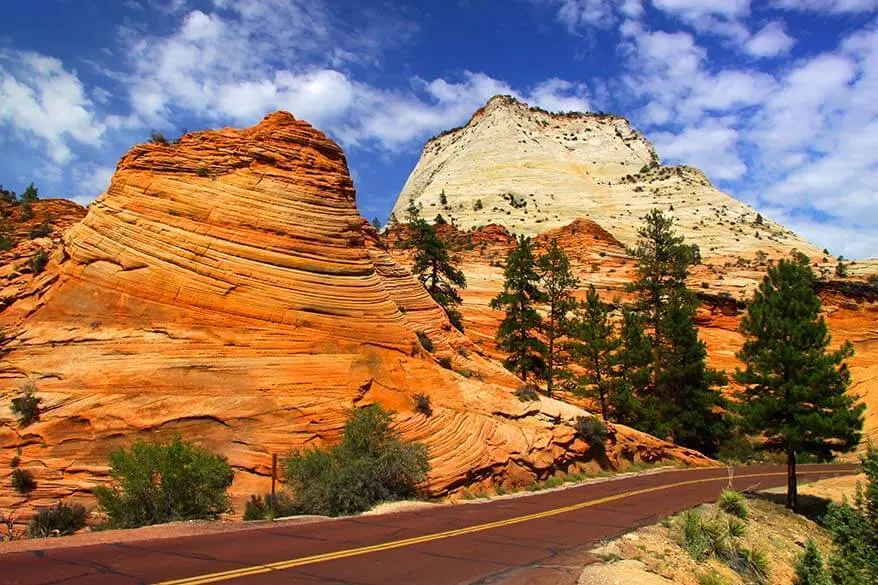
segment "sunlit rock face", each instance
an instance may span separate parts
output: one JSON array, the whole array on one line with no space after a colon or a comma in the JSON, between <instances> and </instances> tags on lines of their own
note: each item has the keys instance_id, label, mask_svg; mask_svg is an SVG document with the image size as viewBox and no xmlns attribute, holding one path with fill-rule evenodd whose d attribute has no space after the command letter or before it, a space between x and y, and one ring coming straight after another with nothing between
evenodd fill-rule
<instances>
[{"instance_id":1,"label":"sunlit rock face","mask_svg":"<svg viewBox=\"0 0 878 585\"><path fill-rule=\"evenodd\" d=\"M3 266L16 288L5 287L0 322L6 336L0 369L0 470L0 510L20 507L25 513L64 497L88 498L91 486L106 480L107 452L140 439L181 435L226 456L237 471L232 491L239 513L248 494L267 491L272 455L335 441L349 409L377 402L397 412L396 423L406 438L428 444L432 466L427 490L438 496L471 484L525 484L554 471L577 466L598 467L587 445L575 438L571 423L583 410L548 398L524 404L513 395L519 382L452 326L419 283L387 253L374 230L358 215L352 181L341 148L308 124L280 111L251 128L191 133L174 143L137 145L121 159L107 192L90 205L86 217L44 245L51 257L40 275ZM668 459L707 464L702 456L620 427L602 465ZM21 385L31 381L43 402L40 422L20 428L8 406ZM20 452L20 465L34 473L39 487L27 499L9 488L10 462ZM429 417L414 411L413 394L428 394L434 413ZM417 337L423 331L434 347L427 352ZM447 357L450 369L437 363Z\"/></svg>"},{"instance_id":2,"label":"sunlit rock face","mask_svg":"<svg viewBox=\"0 0 878 585\"><path fill-rule=\"evenodd\" d=\"M423 217L432 221L439 215L460 233L450 237L470 285L463 293L462 311L468 335L495 359L502 359L493 342L502 314L489 308L490 299L503 288L502 265L517 233L534 236L537 248L543 250L555 238L570 257L574 271L584 285L577 295L584 297L586 287L593 283L607 302L628 299L627 285L636 277L636 263L626 250L635 245L644 214L655 207L675 220L675 231L699 247L704 262L693 268L688 285L704 300L697 318L703 340L707 343L710 363L731 373L742 365L734 358L744 340L737 330L745 306L771 263L796 251L807 254L816 273L829 283L819 290L835 345L851 340L857 353L849 362L853 380L852 390L868 404L866 436L875 439L878 433L878 294L865 286L870 275L878 274L876 261L858 261L849 267L849 279L835 278L836 259L747 205L717 190L699 169L662 166L655 148L622 117L604 114L551 114L505 96L497 96L476 112L464 127L445 132L427 142L393 209L396 220L405 222L407 207L414 202ZM410 252L391 248L396 259L409 266ZM389 242L406 228L402 225L387 232Z\"/></svg>"}]
</instances>

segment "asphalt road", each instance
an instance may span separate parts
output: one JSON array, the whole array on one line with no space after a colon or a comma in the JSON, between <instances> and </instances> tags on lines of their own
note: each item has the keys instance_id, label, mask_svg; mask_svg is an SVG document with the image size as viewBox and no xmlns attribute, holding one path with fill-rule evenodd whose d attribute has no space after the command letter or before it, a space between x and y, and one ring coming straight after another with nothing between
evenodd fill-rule
<instances>
[{"instance_id":1,"label":"asphalt road","mask_svg":"<svg viewBox=\"0 0 878 585\"><path fill-rule=\"evenodd\" d=\"M445 506L393 514L361 516L304 524L276 523L253 529L196 536L88 546L0 555L0 585L59 585L126 584L199 585L218 583L265 585L319 583L361 585L413 584L423 585L575 583L583 566L590 561L585 552L596 544L697 504L715 500L729 480L726 468L654 473L486 503ZM734 488L740 490L786 485L783 466L754 466L734 469ZM855 473L855 465L805 466L798 468L802 481Z\"/></svg>"}]
</instances>

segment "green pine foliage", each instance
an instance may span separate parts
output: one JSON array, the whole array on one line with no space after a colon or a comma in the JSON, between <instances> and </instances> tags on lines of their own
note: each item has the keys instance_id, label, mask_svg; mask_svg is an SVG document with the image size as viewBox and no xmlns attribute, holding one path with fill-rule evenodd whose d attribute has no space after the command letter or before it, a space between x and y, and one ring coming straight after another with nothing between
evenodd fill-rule
<instances>
[{"instance_id":1,"label":"green pine foliage","mask_svg":"<svg viewBox=\"0 0 878 585\"><path fill-rule=\"evenodd\" d=\"M29 381L24 384L20 387L20 395L12 399L11 404L11 411L18 417L20 426L25 427L39 421L41 413L40 405L42 402L42 398L36 396L37 387L34 383Z\"/></svg>"},{"instance_id":2,"label":"green pine foliage","mask_svg":"<svg viewBox=\"0 0 878 585\"><path fill-rule=\"evenodd\" d=\"M463 332L462 317L457 307L462 303L458 288L466 288L466 277L457 266L457 260L451 257L448 246L439 236L435 228L420 217L418 208L411 204L408 210L410 240L407 244L415 250L412 271L430 295L445 311L452 325Z\"/></svg>"},{"instance_id":3,"label":"green pine foliage","mask_svg":"<svg viewBox=\"0 0 878 585\"><path fill-rule=\"evenodd\" d=\"M729 426L723 412L725 401L716 387L725 383L725 376L705 365L706 351L704 343L700 341L694 320L697 303L695 296L685 285L689 267L701 261L698 247L689 245L673 231L673 219L654 208L645 218L645 223L638 232L637 246L629 252L638 260L638 279L629 286L636 299L635 308L647 329L647 337L651 350L650 377L649 384L637 398L638 406L633 423L637 428L659 436L671 436L675 442L711 455L718 451L720 443L728 436Z\"/></svg>"},{"instance_id":4,"label":"green pine foliage","mask_svg":"<svg viewBox=\"0 0 878 585\"><path fill-rule=\"evenodd\" d=\"M571 272L569 259L558 244L557 240L553 239L546 253L540 256L536 262L536 270L540 277L546 305L546 315L542 330L546 338L545 371L545 378L547 382L547 395L552 397L556 379L569 377L565 368L568 358L559 341L567 331L568 314L576 307L576 300L573 293L579 285L579 281Z\"/></svg>"},{"instance_id":5,"label":"green pine foliage","mask_svg":"<svg viewBox=\"0 0 878 585\"><path fill-rule=\"evenodd\" d=\"M862 467L867 479L866 487L858 486L853 504L846 502L840 505L830 504L824 523L832 534L835 549L829 558L829 562L833 583L840 585L861 585L867 583L878 583L878 449L870 445L862 460Z\"/></svg>"},{"instance_id":6,"label":"green pine foliage","mask_svg":"<svg viewBox=\"0 0 878 585\"><path fill-rule=\"evenodd\" d=\"M20 203L25 204L31 204L35 202L39 199L38 190L32 182L25 189L23 193L19 197Z\"/></svg>"},{"instance_id":7,"label":"green pine foliage","mask_svg":"<svg viewBox=\"0 0 878 585\"><path fill-rule=\"evenodd\" d=\"M568 333L570 340L567 345L570 355L584 373L577 380L575 393L599 400L603 420L610 420L610 399L616 380L615 372L616 352L621 342L609 318L609 309L600 299L594 286L590 284L585 301L576 306L568 324Z\"/></svg>"},{"instance_id":8,"label":"green pine foliage","mask_svg":"<svg viewBox=\"0 0 878 585\"><path fill-rule=\"evenodd\" d=\"M818 460L829 460L835 452L849 452L860 442L865 407L846 393L850 385L850 375L844 360L853 354L852 346L847 342L837 350L829 352L830 336L821 312L821 301L811 288L815 277L806 257L798 256L770 267L739 327L747 339L737 356L746 365L746 369L735 373L736 380L745 386L738 409L744 431L762 436L762 448L786 455L788 466L788 490L786 504L788 508L797 509L796 460L802 454L814 455Z\"/></svg>"},{"instance_id":9,"label":"green pine foliage","mask_svg":"<svg viewBox=\"0 0 878 585\"><path fill-rule=\"evenodd\" d=\"M659 374L656 392L659 401L661 416L675 442L711 456L717 453L721 444L730 437L730 426L724 413L728 404L716 387L727 383L726 375L706 366L707 349L699 337L694 321L696 307L693 296L688 290L674 292L667 298L661 325L663 367Z\"/></svg>"},{"instance_id":10,"label":"green pine foliage","mask_svg":"<svg viewBox=\"0 0 878 585\"><path fill-rule=\"evenodd\" d=\"M654 394L649 392L652 367L652 347L645 333L644 320L641 314L625 306L622 310L622 316L619 337L619 347L615 357L615 363L618 374L608 398L608 408L613 419L617 422L631 426L643 425L655 429L660 427L661 421L659 417L657 400Z\"/></svg>"},{"instance_id":11,"label":"green pine foliage","mask_svg":"<svg viewBox=\"0 0 878 585\"><path fill-rule=\"evenodd\" d=\"M381 502L416 497L429 469L427 449L422 443L404 443L399 433L391 427L394 414L375 405L351 411L339 444L328 448L293 451L284 462L284 474L293 495L293 507L303 514L316 514L334 516L352 514L366 510Z\"/></svg>"},{"instance_id":12,"label":"green pine foliage","mask_svg":"<svg viewBox=\"0 0 878 585\"><path fill-rule=\"evenodd\" d=\"M794 585L831 585L832 583L822 557L819 549L813 539L809 538L806 542L805 549L802 554L797 557L795 569L796 573Z\"/></svg>"},{"instance_id":13,"label":"green pine foliage","mask_svg":"<svg viewBox=\"0 0 878 585\"><path fill-rule=\"evenodd\" d=\"M540 278L536 271L532 240L522 235L518 238L516 246L510 253L504 269L504 289L490 301L492 309L503 310L505 314L497 333L498 347L507 353L508 357L504 361L504 365L526 382L529 375L540 377L544 375L546 346L536 335L543 323L536 307L547 299L538 286Z\"/></svg>"},{"instance_id":14,"label":"green pine foliage","mask_svg":"<svg viewBox=\"0 0 878 585\"><path fill-rule=\"evenodd\" d=\"M177 437L169 442L135 442L129 450L120 449L111 453L109 457L112 486L97 486L93 492L100 508L108 517L108 526L116 528L129 528L190 519L214 519L231 509L227 490L233 480L233 472L225 458L193 445Z\"/></svg>"}]
</instances>

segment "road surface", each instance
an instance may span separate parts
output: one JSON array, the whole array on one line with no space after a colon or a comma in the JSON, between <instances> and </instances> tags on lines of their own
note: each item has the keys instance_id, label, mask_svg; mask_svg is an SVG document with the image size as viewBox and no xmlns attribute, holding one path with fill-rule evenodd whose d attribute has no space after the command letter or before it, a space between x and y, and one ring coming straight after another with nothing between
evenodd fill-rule
<instances>
[{"instance_id":1,"label":"road surface","mask_svg":"<svg viewBox=\"0 0 878 585\"><path fill-rule=\"evenodd\" d=\"M333 584L368 585L413 584L423 585L575 583L581 569L589 560L586 551L602 540L610 539L679 511L715 499L730 480L726 468L677 470L629 477L521 497L503 498L486 503L442 506L392 514L351 517L306 524L275 523L245 530L183 537L5 554L0 554L0 585L112 585L116 584L205 585L216 583L265 585L272 584ZM734 489L765 488L786 485L784 466L753 466L734 469ZM801 481L856 473L856 465L806 466L799 467Z\"/></svg>"}]
</instances>

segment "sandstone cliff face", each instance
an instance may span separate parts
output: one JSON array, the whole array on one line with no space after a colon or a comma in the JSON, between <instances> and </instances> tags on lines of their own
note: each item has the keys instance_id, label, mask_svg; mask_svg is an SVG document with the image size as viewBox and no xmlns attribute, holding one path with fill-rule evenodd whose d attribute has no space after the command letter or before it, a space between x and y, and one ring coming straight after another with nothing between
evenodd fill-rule
<instances>
[{"instance_id":1,"label":"sandstone cliff face","mask_svg":"<svg viewBox=\"0 0 878 585\"><path fill-rule=\"evenodd\" d=\"M267 490L271 455L336 439L348 408L377 402L398 411L397 424L407 438L427 443L432 461L429 489L435 496L478 482L525 483L553 471L579 465L596 466L585 444L575 438L571 422L584 411L557 401L519 402L513 394L518 382L466 337L456 332L416 280L383 249L373 229L357 213L353 186L342 151L321 133L286 113L275 113L251 129L188 133L175 145L146 144L135 147L121 160L109 188L53 249L40 285L7 295L9 302L0 312L0 325L7 334L0 374L0 511L23 505L25 511L67 496L87 498L93 484L106 480L106 454L137 439L180 434L227 456L237 472L232 491L240 513L246 495ZM702 457L620 426L612 441L607 464L670 458L698 464L710 463ZM33 381L44 404L40 422L21 429L8 406L24 382ZM37 491L26 499L9 488L10 461L16 453L37 478ZM413 393L429 394L435 414L428 418L413 411ZM421 346L416 333L425 332L434 343L432 354ZM451 359L450 371L436 363L441 356Z\"/></svg>"},{"instance_id":2,"label":"sandstone cliff face","mask_svg":"<svg viewBox=\"0 0 878 585\"><path fill-rule=\"evenodd\" d=\"M833 337L833 347L849 340L854 346L855 356L848 361L853 381L851 390L867 404L865 431L866 439L878 440L878 291L859 276L878 272L867 270L869 262L857 262L860 273L855 278L827 280L817 289L823 303L824 314ZM709 365L731 373L743 365L734 357L744 340L738 329L748 299L765 274L769 260L726 257L715 257L694 268L688 283L703 301L696 317L701 339L707 344ZM500 361L506 356L496 348L495 335L503 314L490 308L490 301L503 287L503 262L514 245L512 235L495 225L461 234L443 226L444 238L454 243L455 253L468 280L468 287L461 291L463 322L467 335L493 359ZM534 237L537 252L544 252L554 239L570 257L572 271L580 278L581 287L575 294L583 300L588 286L594 284L604 302L630 301L626 287L636 276L637 262L628 255L624 246L594 222L580 218L565 227L544 232ZM411 264L411 251L390 247L392 254L404 265ZM393 242L406 227L402 224L384 234L387 242ZM568 396L565 400L583 404L587 409L595 406ZM733 383L726 391L733 393L738 389ZM824 265L819 263L814 268L820 270Z\"/></svg>"},{"instance_id":3,"label":"sandstone cliff face","mask_svg":"<svg viewBox=\"0 0 878 585\"><path fill-rule=\"evenodd\" d=\"M658 152L622 117L600 114L553 114L532 108L507 96L496 96L477 112L466 126L436 137L426 144L417 165L406 182L392 211L401 222L410 201L422 207L422 215L429 220L439 213L462 229L498 223L515 233L532 235L569 224L574 219L587 216L628 246L634 243L640 218L654 207L676 217L678 229L690 242L698 244L704 257L731 255L752 257L759 250L773 257L786 256L793 247L815 258L821 253L813 245L766 217L757 224L757 211L717 190L699 170L689 167L661 167ZM441 202L443 192L447 203Z\"/></svg>"}]
</instances>

